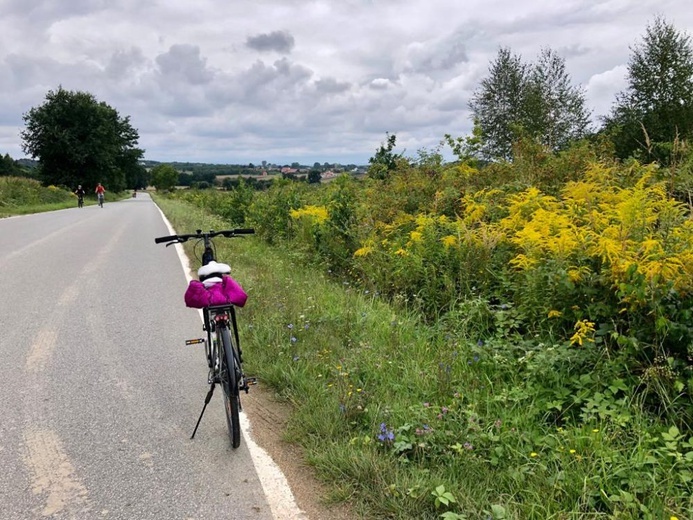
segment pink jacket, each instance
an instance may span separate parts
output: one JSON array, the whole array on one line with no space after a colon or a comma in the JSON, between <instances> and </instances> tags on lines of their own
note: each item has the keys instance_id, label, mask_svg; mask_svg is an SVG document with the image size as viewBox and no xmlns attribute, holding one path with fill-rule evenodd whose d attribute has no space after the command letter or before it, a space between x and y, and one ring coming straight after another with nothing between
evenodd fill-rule
<instances>
[{"instance_id":1,"label":"pink jacket","mask_svg":"<svg viewBox=\"0 0 693 520\"><path fill-rule=\"evenodd\" d=\"M203 308L212 305L232 304L241 307L245 305L247 298L247 294L235 280L229 276L223 275L221 282L205 286L202 282L195 280L191 280L185 294L185 300L186 306L196 308Z\"/></svg>"}]
</instances>

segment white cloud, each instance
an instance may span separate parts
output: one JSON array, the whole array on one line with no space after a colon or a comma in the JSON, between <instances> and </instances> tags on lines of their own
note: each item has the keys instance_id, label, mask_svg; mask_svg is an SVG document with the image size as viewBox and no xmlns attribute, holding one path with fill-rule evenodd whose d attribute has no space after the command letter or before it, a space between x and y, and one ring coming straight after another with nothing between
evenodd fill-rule
<instances>
[{"instance_id":1,"label":"white cloud","mask_svg":"<svg viewBox=\"0 0 693 520\"><path fill-rule=\"evenodd\" d=\"M616 96L619 92L623 92L627 87L627 69L626 65L620 65L610 70L595 75L590 78L585 87L585 92L587 103L593 107L595 115L606 115L609 113Z\"/></svg>"},{"instance_id":2,"label":"white cloud","mask_svg":"<svg viewBox=\"0 0 693 520\"><path fill-rule=\"evenodd\" d=\"M21 157L22 114L43 102L47 92L58 87L89 92L131 118L148 159L215 162L314 161L366 162L389 131L412 153L423 147L435 146L445 134L463 135L472 129L467 102L501 45L532 61L542 47L551 47L563 55L572 78L584 87L589 107L596 116L608 113L616 93L623 89L630 44L636 43L655 14L663 14L680 29L693 33L693 13L686 0L541 0L517 1L383 0L260 0L256 2L230 2L223 0L72 0L66 3L49 0L0 0L0 153Z\"/></svg>"}]
</instances>

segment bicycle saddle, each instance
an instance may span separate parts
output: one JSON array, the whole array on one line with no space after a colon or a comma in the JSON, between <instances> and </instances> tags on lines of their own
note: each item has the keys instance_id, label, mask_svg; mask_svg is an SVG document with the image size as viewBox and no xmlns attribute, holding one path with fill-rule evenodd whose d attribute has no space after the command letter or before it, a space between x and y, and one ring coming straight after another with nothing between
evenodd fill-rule
<instances>
[{"instance_id":1,"label":"bicycle saddle","mask_svg":"<svg viewBox=\"0 0 693 520\"><path fill-rule=\"evenodd\" d=\"M201 266L198 270L198 277L200 281L212 281L211 278L218 278L220 282L223 274L230 274L231 269L229 265L223 263L219 263L215 261L212 261L205 265Z\"/></svg>"}]
</instances>

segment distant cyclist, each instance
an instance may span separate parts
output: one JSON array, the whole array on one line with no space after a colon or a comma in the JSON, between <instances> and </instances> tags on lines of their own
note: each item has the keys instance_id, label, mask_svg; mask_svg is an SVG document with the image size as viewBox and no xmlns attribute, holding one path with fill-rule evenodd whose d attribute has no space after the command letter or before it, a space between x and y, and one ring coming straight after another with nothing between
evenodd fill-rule
<instances>
[{"instance_id":1,"label":"distant cyclist","mask_svg":"<svg viewBox=\"0 0 693 520\"><path fill-rule=\"evenodd\" d=\"M83 207L84 201L84 196L86 193L84 189L83 189L81 185L78 185L77 189L73 192L77 195L78 199L78 207Z\"/></svg>"},{"instance_id":2,"label":"distant cyclist","mask_svg":"<svg viewBox=\"0 0 693 520\"><path fill-rule=\"evenodd\" d=\"M95 190L96 196L97 194L98 202L99 206L103 208L104 197L105 189L101 184L102 183L98 183Z\"/></svg>"}]
</instances>

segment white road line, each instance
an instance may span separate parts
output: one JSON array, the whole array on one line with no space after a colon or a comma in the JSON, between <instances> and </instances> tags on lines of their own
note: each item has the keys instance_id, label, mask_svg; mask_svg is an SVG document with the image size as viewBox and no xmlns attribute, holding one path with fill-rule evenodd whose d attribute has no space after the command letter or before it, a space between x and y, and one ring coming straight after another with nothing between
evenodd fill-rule
<instances>
[{"instance_id":1,"label":"white road line","mask_svg":"<svg viewBox=\"0 0 693 520\"><path fill-rule=\"evenodd\" d=\"M280 469L267 452L257 445L253 440L250 433L251 425L245 414L241 412L241 427L245 443L248 448L261 484L275 520L306 520L307 516L297 505L287 480ZM175 246L188 283L192 279L191 274L190 263L181 244L176 244ZM157 205L163 220L171 235L177 234L164 214ZM199 313L202 320L202 310Z\"/></svg>"}]
</instances>

